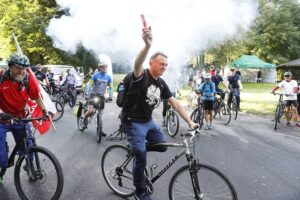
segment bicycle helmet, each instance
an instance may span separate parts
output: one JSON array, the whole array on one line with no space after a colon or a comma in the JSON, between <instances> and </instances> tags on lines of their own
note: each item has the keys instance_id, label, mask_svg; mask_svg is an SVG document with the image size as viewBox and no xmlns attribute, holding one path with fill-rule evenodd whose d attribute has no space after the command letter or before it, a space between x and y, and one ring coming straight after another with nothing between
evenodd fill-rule
<instances>
[{"instance_id":1,"label":"bicycle helmet","mask_svg":"<svg viewBox=\"0 0 300 200\"><path fill-rule=\"evenodd\" d=\"M8 62L8 66L11 67L15 65L22 68L26 68L30 66L29 59L28 60L27 56L18 54L11 54L8 59L7 62Z\"/></svg>"},{"instance_id":2,"label":"bicycle helmet","mask_svg":"<svg viewBox=\"0 0 300 200\"><path fill-rule=\"evenodd\" d=\"M98 65L98 67L105 66L107 66L107 62L103 61L100 61Z\"/></svg>"},{"instance_id":3,"label":"bicycle helmet","mask_svg":"<svg viewBox=\"0 0 300 200\"><path fill-rule=\"evenodd\" d=\"M212 76L208 73L204 74L203 78L204 76L204 79L210 79L211 77Z\"/></svg>"},{"instance_id":4,"label":"bicycle helmet","mask_svg":"<svg viewBox=\"0 0 300 200\"><path fill-rule=\"evenodd\" d=\"M287 70L284 74L284 77L292 77L292 73L288 71Z\"/></svg>"}]
</instances>

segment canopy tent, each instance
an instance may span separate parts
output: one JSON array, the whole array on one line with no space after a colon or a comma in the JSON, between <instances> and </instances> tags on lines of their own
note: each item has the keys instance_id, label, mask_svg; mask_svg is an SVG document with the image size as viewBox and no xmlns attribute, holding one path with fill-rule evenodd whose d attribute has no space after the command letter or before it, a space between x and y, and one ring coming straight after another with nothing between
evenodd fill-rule
<instances>
[{"instance_id":1,"label":"canopy tent","mask_svg":"<svg viewBox=\"0 0 300 200\"><path fill-rule=\"evenodd\" d=\"M300 59L298 59L287 63L281 64L277 66L278 68L291 67L300 67Z\"/></svg>"},{"instance_id":2,"label":"canopy tent","mask_svg":"<svg viewBox=\"0 0 300 200\"><path fill-rule=\"evenodd\" d=\"M270 69L275 68L275 65L270 63L265 62L261 60L257 57L253 55L243 55L238 59L233 62L232 63L231 65L238 68L243 69Z\"/></svg>"}]
</instances>

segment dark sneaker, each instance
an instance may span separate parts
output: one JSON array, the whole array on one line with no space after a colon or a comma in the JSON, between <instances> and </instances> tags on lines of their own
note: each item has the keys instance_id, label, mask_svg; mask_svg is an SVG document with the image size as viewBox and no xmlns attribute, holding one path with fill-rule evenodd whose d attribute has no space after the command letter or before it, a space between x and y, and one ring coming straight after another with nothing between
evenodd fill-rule
<instances>
[{"instance_id":1,"label":"dark sneaker","mask_svg":"<svg viewBox=\"0 0 300 200\"><path fill-rule=\"evenodd\" d=\"M140 194L134 193L134 199L137 200L152 200L148 194L144 193L139 195Z\"/></svg>"},{"instance_id":2,"label":"dark sneaker","mask_svg":"<svg viewBox=\"0 0 300 200\"><path fill-rule=\"evenodd\" d=\"M300 124L296 123L296 127L299 128L300 128Z\"/></svg>"},{"instance_id":3,"label":"dark sneaker","mask_svg":"<svg viewBox=\"0 0 300 200\"><path fill-rule=\"evenodd\" d=\"M286 127L290 126L290 122L286 122L285 125Z\"/></svg>"},{"instance_id":4,"label":"dark sneaker","mask_svg":"<svg viewBox=\"0 0 300 200\"><path fill-rule=\"evenodd\" d=\"M107 134L103 132L102 131L102 136L105 137L107 136Z\"/></svg>"}]
</instances>

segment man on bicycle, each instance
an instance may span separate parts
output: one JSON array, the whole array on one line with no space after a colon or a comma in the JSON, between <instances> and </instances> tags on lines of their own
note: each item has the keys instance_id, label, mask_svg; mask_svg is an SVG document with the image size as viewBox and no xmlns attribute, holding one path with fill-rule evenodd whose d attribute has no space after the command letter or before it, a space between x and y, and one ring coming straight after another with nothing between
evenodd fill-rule
<instances>
[{"instance_id":1,"label":"man on bicycle","mask_svg":"<svg viewBox=\"0 0 300 200\"><path fill-rule=\"evenodd\" d=\"M149 62L150 68L144 70L143 65L152 44L152 33L151 28L145 27L142 35L145 45L138 55L135 61L132 80L131 80L129 90L126 97L122 111L121 117L122 125L126 133L134 155L133 166L133 182L136 189L134 193L135 199L142 200L151 200L150 196L147 192L145 186L145 180L144 171L147 161L146 156L148 151L158 151L163 152L167 150L167 147L152 148L146 147L146 140L150 143L160 143L165 142L165 138L161 132L159 126L152 120L152 112L159 104L161 99L167 99L172 106L188 124L190 128L194 128L197 126L189 117L183 108L172 95L168 87L165 82L160 76L162 76L168 66L167 57L164 53L158 52L152 55Z\"/></svg>"},{"instance_id":2,"label":"man on bicycle","mask_svg":"<svg viewBox=\"0 0 300 200\"><path fill-rule=\"evenodd\" d=\"M66 89L69 89L71 93L72 105L71 107L75 106L76 102L76 88L77 80L74 74L72 74L70 69L67 69L66 72L67 74L65 75L60 83L60 85L62 85L66 87Z\"/></svg>"},{"instance_id":3,"label":"man on bicycle","mask_svg":"<svg viewBox=\"0 0 300 200\"><path fill-rule=\"evenodd\" d=\"M98 66L98 72L92 76L86 87L86 93L88 97L89 95L88 109L84 116L84 123L83 125L85 129L87 126L88 121L88 117L92 116L92 115L94 111L94 102L92 101L93 97L98 96L100 97L100 99L104 100L104 97L107 87L109 88L109 96L108 100L111 101L113 93L112 88L112 80L111 76L107 74L107 68L108 66L106 62L102 61L101 60ZM104 108L104 101L103 101L101 106L100 107ZM102 133L103 136L106 136L106 133Z\"/></svg>"},{"instance_id":4,"label":"man on bicycle","mask_svg":"<svg viewBox=\"0 0 300 200\"><path fill-rule=\"evenodd\" d=\"M239 73L236 73L236 68L234 67L230 69L230 73L228 77L227 76L228 83L228 87L230 91L229 95L228 96L228 101L227 103L229 106L230 107L233 96L233 94L236 98L237 104L237 110L240 111L241 111L240 106L240 90L242 90L243 86L242 87L241 79Z\"/></svg>"},{"instance_id":5,"label":"man on bicycle","mask_svg":"<svg viewBox=\"0 0 300 200\"><path fill-rule=\"evenodd\" d=\"M298 122L298 113L297 109L298 105L297 101L298 85L296 81L294 80L292 80L292 73L288 71L284 73L284 80L279 83L278 85L273 88L272 93L274 93L277 89L281 88L283 92L283 99L285 102L285 114L287 121L285 125L286 126L290 126L290 122L291 118L289 115L290 112L294 113L294 120L296 123L296 125L299 129L300 127L300 126L297 122ZM292 106L293 104L293 108Z\"/></svg>"},{"instance_id":6,"label":"man on bicycle","mask_svg":"<svg viewBox=\"0 0 300 200\"><path fill-rule=\"evenodd\" d=\"M203 102L204 116L206 123L206 125L205 130L212 129L212 120L213 116L212 115L214 100L215 86L214 82L211 81L211 75L208 73L204 75L204 78L205 82L201 84L197 89L196 87L196 93L200 93Z\"/></svg>"},{"instance_id":7,"label":"man on bicycle","mask_svg":"<svg viewBox=\"0 0 300 200\"><path fill-rule=\"evenodd\" d=\"M219 88L219 84L222 83L226 91L228 91L229 90L226 83L225 82L222 76L221 75L221 70L218 68L217 70L216 68L215 75L211 77L212 82L216 83L215 84L216 90L216 92L222 93L220 95L223 100L224 100L225 96L225 94L223 90Z\"/></svg>"},{"instance_id":8,"label":"man on bicycle","mask_svg":"<svg viewBox=\"0 0 300 200\"><path fill-rule=\"evenodd\" d=\"M26 114L25 111L26 103L28 99L35 100L38 105L43 111L44 115L47 115L44 105L41 98L39 94L39 88L35 77L28 67L30 65L27 57L23 55L13 54L9 55L8 63L9 69L5 71L0 71L0 168L7 168L8 162L6 144L6 136L7 132L11 131L13 135L16 142L17 142L21 139L24 132L24 123L15 123L11 124L12 117L20 118L24 118ZM20 148L19 152L20 154L22 150ZM31 141L28 141L30 146ZM0 173L0 179L2 178Z\"/></svg>"}]
</instances>

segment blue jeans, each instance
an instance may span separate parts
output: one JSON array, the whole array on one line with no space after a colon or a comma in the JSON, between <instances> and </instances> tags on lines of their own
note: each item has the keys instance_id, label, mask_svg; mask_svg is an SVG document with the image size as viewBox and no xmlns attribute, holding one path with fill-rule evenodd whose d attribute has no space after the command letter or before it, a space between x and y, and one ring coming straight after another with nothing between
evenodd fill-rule
<instances>
[{"instance_id":1,"label":"blue jeans","mask_svg":"<svg viewBox=\"0 0 300 200\"><path fill-rule=\"evenodd\" d=\"M24 131L24 123L17 123L10 125L5 125L0 123L0 167L3 168L7 168L8 164L7 150L6 147L6 140L7 132L11 131L13 135L14 139L16 143L21 139L23 134L25 134ZM18 155L22 155L25 147L23 143L20 148L18 150ZM26 125L27 130L31 131L31 126L28 122ZM30 146L32 145L32 139L31 141L30 139L26 141L27 145Z\"/></svg>"},{"instance_id":2,"label":"blue jeans","mask_svg":"<svg viewBox=\"0 0 300 200\"><path fill-rule=\"evenodd\" d=\"M128 137L128 141L131 145L134 156L133 163L133 182L136 188L139 193L145 192L145 180L144 171L146 167L147 163L147 151L154 151L165 152L167 149L167 147L157 147L153 148L146 147L146 141L149 143L161 143L165 142L165 139L163 133L161 133L158 125L152 120L145 123L139 123L131 122L122 124L126 133Z\"/></svg>"}]
</instances>

